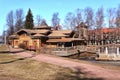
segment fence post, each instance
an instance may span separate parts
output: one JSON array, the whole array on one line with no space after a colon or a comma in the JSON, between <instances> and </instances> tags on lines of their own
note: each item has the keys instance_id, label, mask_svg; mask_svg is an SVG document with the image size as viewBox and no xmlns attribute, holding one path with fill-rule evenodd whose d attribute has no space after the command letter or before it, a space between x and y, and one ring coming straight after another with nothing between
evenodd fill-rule
<instances>
[{"instance_id":1,"label":"fence post","mask_svg":"<svg viewBox=\"0 0 120 80\"><path fill-rule=\"evenodd\" d=\"M100 53L100 47L98 50L98 56Z\"/></svg>"},{"instance_id":2,"label":"fence post","mask_svg":"<svg viewBox=\"0 0 120 80\"><path fill-rule=\"evenodd\" d=\"M119 47L117 47L117 55L119 55Z\"/></svg>"},{"instance_id":3,"label":"fence post","mask_svg":"<svg viewBox=\"0 0 120 80\"><path fill-rule=\"evenodd\" d=\"M105 51L106 55L108 55L108 48L106 46Z\"/></svg>"}]
</instances>

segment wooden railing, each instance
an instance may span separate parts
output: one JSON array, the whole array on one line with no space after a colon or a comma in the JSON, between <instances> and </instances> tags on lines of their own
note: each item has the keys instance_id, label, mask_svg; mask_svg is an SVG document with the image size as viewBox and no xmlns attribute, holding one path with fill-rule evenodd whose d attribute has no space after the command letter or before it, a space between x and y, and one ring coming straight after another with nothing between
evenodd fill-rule
<instances>
[{"instance_id":1,"label":"wooden railing","mask_svg":"<svg viewBox=\"0 0 120 80\"><path fill-rule=\"evenodd\" d=\"M78 49L80 52L86 52L84 51L89 52L91 52L96 53L97 49L97 47L95 46L75 46L73 47L67 47L61 48L63 47L53 48L49 48L45 47L41 48L40 52L43 53L54 54L58 54L65 55L63 54L68 55L69 55L78 53Z\"/></svg>"}]
</instances>

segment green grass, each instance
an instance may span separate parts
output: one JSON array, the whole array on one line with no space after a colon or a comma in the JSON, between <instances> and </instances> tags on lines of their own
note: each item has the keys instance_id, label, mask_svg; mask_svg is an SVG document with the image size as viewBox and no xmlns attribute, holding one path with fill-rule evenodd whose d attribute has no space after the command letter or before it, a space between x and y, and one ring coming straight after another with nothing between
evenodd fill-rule
<instances>
[{"instance_id":1,"label":"green grass","mask_svg":"<svg viewBox=\"0 0 120 80\"><path fill-rule=\"evenodd\" d=\"M101 79L91 78L87 78L85 73L83 73L78 69L75 71L69 70L71 69L61 67L54 65L49 64L32 60L28 58L19 57L15 55L11 54L6 54L2 53L4 54L0 54L0 80L103 80Z\"/></svg>"}]
</instances>

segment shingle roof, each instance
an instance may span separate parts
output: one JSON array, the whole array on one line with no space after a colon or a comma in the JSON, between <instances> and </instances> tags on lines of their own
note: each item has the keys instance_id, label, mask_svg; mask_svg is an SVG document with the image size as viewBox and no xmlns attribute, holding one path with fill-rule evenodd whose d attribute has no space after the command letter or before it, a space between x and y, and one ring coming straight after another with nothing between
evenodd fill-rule
<instances>
[{"instance_id":1,"label":"shingle roof","mask_svg":"<svg viewBox=\"0 0 120 80\"><path fill-rule=\"evenodd\" d=\"M65 38L66 39L51 39L47 40L48 44L50 42L54 42L52 43L57 42L71 42L72 40L73 39L69 39Z\"/></svg>"},{"instance_id":2,"label":"shingle roof","mask_svg":"<svg viewBox=\"0 0 120 80\"><path fill-rule=\"evenodd\" d=\"M51 27L49 26L45 27L47 26L37 26L33 28L38 29L51 29Z\"/></svg>"},{"instance_id":3,"label":"shingle roof","mask_svg":"<svg viewBox=\"0 0 120 80\"><path fill-rule=\"evenodd\" d=\"M48 39L47 42L69 42L76 41L80 41L84 39L74 38L62 38L60 39Z\"/></svg>"},{"instance_id":4,"label":"shingle roof","mask_svg":"<svg viewBox=\"0 0 120 80\"><path fill-rule=\"evenodd\" d=\"M60 32L53 32L47 36L52 37L65 37L68 36Z\"/></svg>"},{"instance_id":5,"label":"shingle roof","mask_svg":"<svg viewBox=\"0 0 120 80\"><path fill-rule=\"evenodd\" d=\"M36 33L45 34L48 32L50 32L50 30L32 30L32 33Z\"/></svg>"},{"instance_id":6,"label":"shingle roof","mask_svg":"<svg viewBox=\"0 0 120 80\"><path fill-rule=\"evenodd\" d=\"M60 39L49 39L45 42L59 42Z\"/></svg>"},{"instance_id":7,"label":"shingle roof","mask_svg":"<svg viewBox=\"0 0 120 80\"><path fill-rule=\"evenodd\" d=\"M26 29L22 29L16 32L17 33L18 33L22 31L24 31L31 34L32 33L38 33L45 34L51 30L34 30Z\"/></svg>"},{"instance_id":8,"label":"shingle roof","mask_svg":"<svg viewBox=\"0 0 120 80\"><path fill-rule=\"evenodd\" d=\"M65 34L69 34L73 32L73 30L54 30L51 32L57 32Z\"/></svg>"},{"instance_id":9,"label":"shingle roof","mask_svg":"<svg viewBox=\"0 0 120 80\"><path fill-rule=\"evenodd\" d=\"M53 30L51 34L47 36L52 37L64 37L69 36L70 33L71 35L72 31L73 30Z\"/></svg>"},{"instance_id":10,"label":"shingle roof","mask_svg":"<svg viewBox=\"0 0 120 80\"><path fill-rule=\"evenodd\" d=\"M38 33L32 36L37 37L39 37L46 36Z\"/></svg>"},{"instance_id":11,"label":"shingle roof","mask_svg":"<svg viewBox=\"0 0 120 80\"><path fill-rule=\"evenodd\" d=\"M49 26L44 22L42 23L41 24L41 25L33 27L36 28L42 29L47 28L52 28Z\"/></svg>"},{"instance_id":12,"label":"shingle roof","mask_svg":"<svg viewBox=\"0 0 120 80\"><path fill-rule=\"evenodd\" d=\"M18 36L14 34L9 36L10 39L14 38L18 38Z\"/></svg>"},{"instance_id":13,"label":"shingle roof","mask_svg":"<svg viewBox=\"0 0 120 80\"><path fill-rule=\"evenodd\" d=\"M39 38L44 37L46 36L38 33L36 33L36 34L31 37L34 38Z\"/></svg>"}]
</instances>

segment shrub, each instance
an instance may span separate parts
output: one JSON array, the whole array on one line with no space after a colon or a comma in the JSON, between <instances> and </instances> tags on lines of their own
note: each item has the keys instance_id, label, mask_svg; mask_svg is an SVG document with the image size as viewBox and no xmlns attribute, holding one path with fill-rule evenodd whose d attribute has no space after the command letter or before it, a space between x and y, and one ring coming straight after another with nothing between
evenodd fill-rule
<instances>
[{"instance_id":1,"label":"shrub","mask_svg":"<svg viewBox=\"0 0 120 80\"><path fill-rule=\"evenodd\" d=\"M19 47L23 49L27 49L27 46L25 44L21 43L20 45L19 43Z\"/></svg>"}]
</instances>

